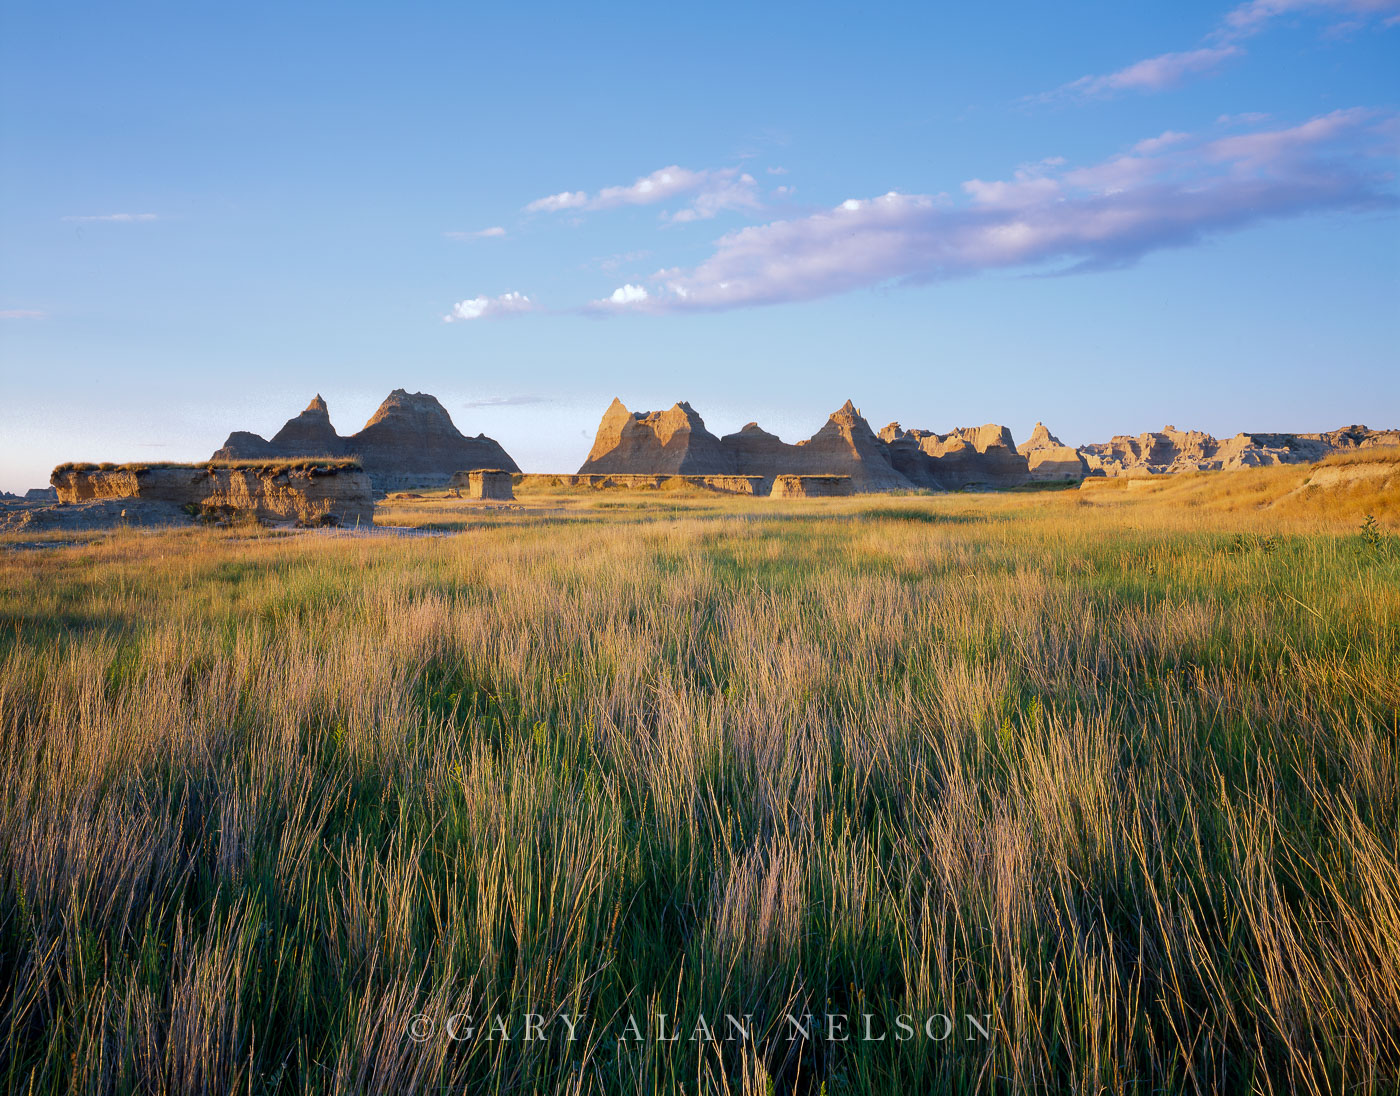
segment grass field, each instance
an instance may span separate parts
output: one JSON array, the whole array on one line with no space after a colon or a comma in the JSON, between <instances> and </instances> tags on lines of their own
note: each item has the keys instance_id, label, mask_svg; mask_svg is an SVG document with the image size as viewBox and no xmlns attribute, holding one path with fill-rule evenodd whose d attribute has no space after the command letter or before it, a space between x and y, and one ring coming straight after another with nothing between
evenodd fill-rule
<instances>
[{"instance_id":1,"label":"grass field","mask_svg":"<svg viewBox=\"0 0 1400 1096\"><path fill-rule=\"evenodd\" d=\"M1144 488L789 502L648 492L561 492L494 509L438 498L390 504L380 519L456 532L410 538L204 530L106 534L64 546L0 551L0 1084L14 1093L568 1092L1394 1092L1400 1083L1400 538L1385 523L1363 537L1356 507L1227 505L1224 488L1189 502L1190 480ZM811 1015L818 1030L802 1039L787 1018Z\"/></svg>"}]
</instances>

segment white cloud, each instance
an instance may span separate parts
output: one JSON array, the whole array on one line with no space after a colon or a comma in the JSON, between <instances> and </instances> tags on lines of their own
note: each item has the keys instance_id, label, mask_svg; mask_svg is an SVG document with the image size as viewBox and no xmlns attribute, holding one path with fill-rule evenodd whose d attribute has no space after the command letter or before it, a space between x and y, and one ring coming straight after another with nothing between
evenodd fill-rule
<instances>
[{"instance_id":1,"label":"white cloud","mask_svg":"<svg viewBox=\"0 0 1400 1096\"><path fill-rule=\"evenodd\" d=\"M535 395L510 395L506 396L491 397L465 402L462 407L474 409L516 407L523 406L532 406L557 402L553 398Z\"/></svg>"},{"instance_id":2,"label":"white cloud","mask_svg":"<svg viewBox=\"0 0 1400 1096\"><path fill-rule=\"evenodd\" d=\"M642 286L628 283L615 290L608 299L608 302L614 305L630 305L639 303L648 300L649 292Z\"/></svg>"},{"instance_id":3,"label":"white cloud","mask_svg":"<svg viewBox=\"0 0 1400 1096\"><path fill-rule=\"evenodd\" d=\"M835 208L805 217L752 226L721 236L712 255L694 268L659 271L651 288L629 285L591 306L653 312L713 310L814 299L891 282L924 283L1004 269L1049 270L1062 273L1127 266L1153 251L1184 246L1262 221L1330 210L1388 208L1398 205L1390 181L1371 161L1389 152L1395 116L1345 109L1290 128L1208 140L1175 133L1141 142L1132 151L1080 169L1033 164L1008 181L969 180L963 188L971 201L957 206L939 196L891 192L876 198L847 200Z\"/></svg>"},{"instance_id":4,"label":"white cloud","mask_svg":"<svg viewBox=\"0 0 1400 1096\"><path fill-rule=\"evenodd\" d=\"M535 200L525 206L526 212L554 212L581 207L588 203L588 195L584 191L573 192L566 191Z\"/></svg>"},{"instance_id":5,"label":"white cloud","mask_svg":"<svg viewBox=\"0 0 1400 1096\"><path fill-rule=\"evenodd\" d=\"M679 223L710 218L723 210L759 208L755 179L737 168L710 169L697 171L671 164L639 178L631 184L605 187L592 197L585 191L567 192L536 200L525 207L530 212L552 212L570 209L602 210L662 203L684 196L692 196L688 207L670 215L668 219Z\"/></svg>"},{"instance_id":6,"label":"white cloud","mask_svg":"<svg viewBox=\"0 0 1400 1096\"><path fill-rule=\"evenodd\" d=\"M773 166L766 168L766 173L773 175L784 175L788 174L788 170L786 167L778 166Z\"/></svg>"},{"instance_id":7,"label":"white cloud","mask_svg":"<svg viewBox=\"0 0 1400 1096\"><path fill-rule=\"evenodd\" d=\"M517 292L511 291L494 298L477 297L461 301L454 305L450 313L443 318L445 322L467 321L526 312L535 311L536 307L529 297Z\"/></svg>"},{"instance_id":8,"label":"white cloud","mask_svg":"<svg viewBox=\"0 0 1400 1096\"><path fill-rule=\"evenodd\" d=\"M1136 143L1133 147L1134 152L1147 155L1153 154L1171 146L1190 139L1190 134L1168 130L1156 137L1145 139Z\"/></svg>"},{"instance_id":9,"label":"white cloud","mask_svg":"<svg viewBox=\"0 0 1400 1096\"><path fill-rule=\"evenodd\" d=\"M60 219L65 222L86 223L102 222L131 223L153 222L158 220L159 216L154 213L115 213L99 215L75 215L65 216Z\"/></svg>"},{"instance_id":10,"label":"white cloud","mask_svg":"<svg viewBox=\"0 0 1400 1096\"><path fill-rule=\"evenodd\" d=\"M6 309L0 311L0 319L11 320L41 319L46 317L47 314L41 310L25 309Z\"/></svg>"},{"instance_id":11,"label":"white cloud","mask_svg":"<svg viewBox=\"0 0 1400 1096\"><path fill-rule=\"evenodd\" d=\"M475 231L450 231L444 234L448 239L461 240L496 238L501 238L507 235L506 229L501 226L494 226Z\"/></svg>"}]
</instances>

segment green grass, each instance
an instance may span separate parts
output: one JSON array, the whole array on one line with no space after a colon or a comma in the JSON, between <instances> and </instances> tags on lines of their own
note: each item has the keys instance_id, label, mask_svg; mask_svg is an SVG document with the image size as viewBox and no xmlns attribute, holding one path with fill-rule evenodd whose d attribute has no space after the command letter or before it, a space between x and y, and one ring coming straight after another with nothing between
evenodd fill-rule
<instances>
[{"instance_id":1,"label":"green grass","mask_svg":"<svg viewBox=\"0 0 1400 1096\"><path fill-rule=\"evenodd\" d=\"M114 1092L1393 1092L1400 1081L1400 677L1400 555L1392 532L1126 503L1099 507L1059 493L803 501L722 498L652 511L602 508L577 494L568 521L476 512L460 536L406 539L127 531L74 546L0 554L0 1085L21 1093ZM687 1036L700 1018L751 1017L749 1041L632 1043L624 1020L664 1015ZM788 1014L871 1014L885 1041L788 1040ZM453 1013L510 1016L515 1039L449 1041L439 1029ZM954 1017L947 1041L893 1039L899 1015ZM421 1044L407 1036L414 1015L432 1016L440 1032ZM549 1039L523 1042L524 1014L544 1015ZM569 1043L558 1014L587 1017Z\"/></svg>"}]
</instances>

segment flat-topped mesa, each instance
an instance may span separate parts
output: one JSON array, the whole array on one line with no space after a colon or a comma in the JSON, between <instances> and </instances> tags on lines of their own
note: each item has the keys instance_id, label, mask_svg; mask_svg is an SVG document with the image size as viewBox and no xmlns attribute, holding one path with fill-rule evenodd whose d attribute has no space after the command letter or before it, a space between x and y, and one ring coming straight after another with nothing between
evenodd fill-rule
<instances>
[{"instance_id":1,"label":"flat-topped mesa","mask_svg":"<svg viewBox=\"0 0 1400 1096\"><path fill-rule=\"evenodd\" d=\"M664 412L631 412L615 397L604 415L588 456L578 474L651 474L724 475L733 473L732 461L722 444L706 427L700 415L686 402L678 402Z\"/></svg>"},{"instance_id":2,"label":"flat-topped mesa","mask_svg":"<svg viewBox=\"0 0 1400 1096\"><path fill-rule=\"evenodd\" d=\"M350 455L358 459L378 492L446 485L457 471L481 468L518 472L518 466L498 443L484 435L465 437L455 426L446 410L433 395L394 389L359 433L347 437L339 435L332 425L325 401L318 394L303 412L286 423L270 441L250 432L235 431L214 455L214 460L259 460Z\"/></svg>"},{"instance_id":3,"label":"flat-topped mesa","mask_svg":"<svg viewBox=\"0 0 1400 1096\"><path fill-rule=\"evenodd\" d=\"M54 470L51 480L59 502L68 504L117 499L182 509L191 514L228 517L241 514L265 522L294 522L306 525L372 525L374 508L370 479L358 465L344 460L317 461L311 460L259 463L190 465L173 464L89 465L62 465Z\"/></svg>"}]
</instances>

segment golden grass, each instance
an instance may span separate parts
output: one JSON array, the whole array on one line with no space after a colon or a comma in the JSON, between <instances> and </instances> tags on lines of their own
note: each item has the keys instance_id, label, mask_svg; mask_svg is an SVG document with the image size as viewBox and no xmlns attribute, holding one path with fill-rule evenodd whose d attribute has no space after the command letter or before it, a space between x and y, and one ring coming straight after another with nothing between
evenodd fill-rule
<instances>
[{"instance_id":1,"label":"golden grass","mask_svg":"<svg viewBox=\"0 0 1400 1096\"><path fill-rule=\"evenodd\" d=\"M1392 533L1369 540L1334 516L1182 506L1150 495L1104 506L1077 492L792 500L560 492L471 514L438 497L393 508L466 530L441 538L128 530L70 547L0 554L0 1084L22 1092L1219 1092L1391 1092L1400 1076L1400 556ZM588 1014L576 1042L409 1040L411 1016ZM787 1040L784 1016L812 1012L893 1018L948 1013L960 1026L948 1042ZM618 1036L629 1012L691 1031L697 1016L752 1016L749 1042L632 1043ZM991 1038L964 1038L967 1013L988 1020Z\"/></svg>"},{"instance_id":2,"label":"golden grass","mask_svg":"<svg viewBox=\"0 0 1400 1096\"><path fill-rule=\"evenodd\" d=\"M1294 528L1300 524L1321 528L1331 524L1360 523L1369 513L1388 526L1400 526L1400 448L1376 448L1335 455L1313 464L1135 478L1123 477L1086 480L1081 489L1084 498L1091 503L1119 502L1131 498L1136 506L1154 505L1164 510L1183 507L1240 515L1268 509L1268 521L1279 517L1290 519Z\"/></svg>"}]
</instances>

